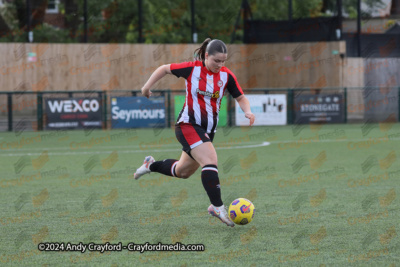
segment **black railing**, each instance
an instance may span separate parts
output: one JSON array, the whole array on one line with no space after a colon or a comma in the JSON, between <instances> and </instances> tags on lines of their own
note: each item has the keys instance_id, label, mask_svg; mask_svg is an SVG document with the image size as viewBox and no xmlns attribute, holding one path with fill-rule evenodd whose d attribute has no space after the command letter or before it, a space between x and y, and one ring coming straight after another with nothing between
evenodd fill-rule
<instances>
[{"instance_id":1,"label":"black railing","mask_svg":"<svg viewBox=\"0 0 400 267\"><path fill-rule=\"evenodd\" d=\"M140 90L113 90L111 91L47 91L38 92L16 91L0 92L0 97L5 94L7 98L7 125L8 131L13 131L14 114L13 113L13 96L16 95L20 96L25 95L36 95L36 112L37 130L43 130L44 126L43 98L47 95L58 95L63 94L71 98L79 94L86 97L95 95L102 100L102 116L103 128L108 129L108 119L110 115L108 108L111 97L116 96L141 96ZM295 120L296 112L296 99L299 94L312 91L312 95L319 95L323 96L327 91L333 91L343 96L344 118L343 122L347 123L348 117L348 110L351 110L354 104L349 104L348 99L348 90L354 90L356 89L363 90L364 93L373 90L383 90L379 87L373 87L365 88L325 88L321 89L307 88L281 88L253 89L245 90L245 95L258 94L286 94L287 103L287 124L299 123ZM175 119L172 110L172 95L185 94L185 90L152 90L153 94L165 97L167 127L171 126ZM234 126L235 105L231 96L229 96L227 106L227 126ZM393 88L398 91L392 93L391 102L397 102L397 113L396 117L398 121L400 117L400 87L390 87L390 92ZM365 107L368 103L364 106L364 110L370 110ZM384 105L384 102L375 101ZM364 111L360 107L359 110Z\"/></svg>"}]
</instances>

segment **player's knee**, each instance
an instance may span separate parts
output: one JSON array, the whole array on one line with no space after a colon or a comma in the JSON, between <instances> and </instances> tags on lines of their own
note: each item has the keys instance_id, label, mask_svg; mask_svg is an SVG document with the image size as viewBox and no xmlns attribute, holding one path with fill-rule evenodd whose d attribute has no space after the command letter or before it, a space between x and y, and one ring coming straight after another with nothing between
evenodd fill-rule
<instances>
[{"instance_id":1,"label":"player's knee","mask_svg":"<svg viewBox=\"0 0 400 267\"><path fill-rule=\"evenodd\" d=\"M189 177L192 175L188 173L184 173L180 175L180 178L185 179L189 178Z\"/></svg>"},{"instance_id":2,"label":"player's knee","mask_svg":"<svg viewBox=\"0 0 400 267\"><path fill-rule=\"evenodd\" d=\"M184 179L190 178L189 177L193 174L189 172L184 172L186 171L178 173L178 177Z\"/></svg>"}]
</instances>

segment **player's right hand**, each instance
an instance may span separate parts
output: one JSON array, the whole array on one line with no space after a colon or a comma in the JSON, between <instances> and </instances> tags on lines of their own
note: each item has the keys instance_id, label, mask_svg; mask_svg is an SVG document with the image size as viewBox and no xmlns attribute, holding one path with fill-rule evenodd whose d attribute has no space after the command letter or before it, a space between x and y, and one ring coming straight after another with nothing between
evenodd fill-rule
<instances>
[{"instance_id":1,"label":"player's right hand","mask_svg":"<svg viewBox=\"0 0 400 267\"><path fill-rule=\"evenodd\" d=\"M141 91L143 96L147 97L148 98L152 95L152 91L151 93L150 89L148 89L142 88Z\"/></svg>"}]
</instances>

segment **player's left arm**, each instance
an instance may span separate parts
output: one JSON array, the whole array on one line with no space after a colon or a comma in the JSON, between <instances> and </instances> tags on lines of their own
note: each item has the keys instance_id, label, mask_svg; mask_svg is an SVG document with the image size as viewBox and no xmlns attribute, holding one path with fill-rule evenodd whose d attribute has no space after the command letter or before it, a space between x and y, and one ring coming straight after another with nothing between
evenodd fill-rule
<instances>
[{"instance_id":1,"label":"player's left arm","mask_svg":"<svg viewBox=\"0 0 400 267\"><path fill-rule=\"evenodd\" d=\"M247 97L243 94L236 98L235 99L244 113L245 113L245 117L249 119L250 121L250 125L251 127L254 123L255 119L255 115L251 112L249 100L248 101Z\"/></svg>"}]
</instances>

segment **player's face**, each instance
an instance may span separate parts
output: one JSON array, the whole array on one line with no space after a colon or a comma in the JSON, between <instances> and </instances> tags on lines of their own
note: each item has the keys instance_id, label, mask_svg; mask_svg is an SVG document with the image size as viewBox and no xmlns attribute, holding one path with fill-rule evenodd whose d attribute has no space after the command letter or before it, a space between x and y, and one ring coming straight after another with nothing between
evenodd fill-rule
<instances>
[{"instance_id":1,"label":"player's face","mask_svg":"<svg viewBox=\"0 0 400 267\"><path fill-rule=\"evenodd\" d=\"M207 68L211 71L217 74L224 65L227 59L227 54L222 53L218 53L214 55L209 55L207 52L206 54L206 58L205 63Z\"/></svg>"}]
</instances>

